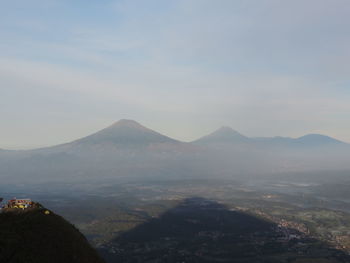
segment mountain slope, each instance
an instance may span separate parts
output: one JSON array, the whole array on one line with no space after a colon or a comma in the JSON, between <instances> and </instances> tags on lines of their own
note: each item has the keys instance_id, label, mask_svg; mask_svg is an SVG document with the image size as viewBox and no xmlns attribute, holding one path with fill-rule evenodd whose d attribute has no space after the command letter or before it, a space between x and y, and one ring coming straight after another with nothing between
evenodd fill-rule
<instances>
[{"instance_id":1,"label":"mountain slope","mask_svg":"<svg viewBox=\"0 0 350 263\"><path fill-rule=\"evenodd\" d=\"M53 213L45 214L46 209L33 209L24 212L20 211L4 212L0 214L0 262L13 263L48 263L103 263L104 261L99 257L97 253L90 245L85 238L76 228L61 217Z\"/></svg>"}]
</instances>

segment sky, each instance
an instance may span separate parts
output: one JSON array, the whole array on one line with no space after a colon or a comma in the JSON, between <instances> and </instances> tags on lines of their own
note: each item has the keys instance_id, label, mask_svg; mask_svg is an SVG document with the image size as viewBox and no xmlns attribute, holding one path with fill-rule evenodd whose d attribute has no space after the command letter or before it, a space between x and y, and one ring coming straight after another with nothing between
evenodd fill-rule
<instances>
[{"instance_id":1,"label":"sky","mask_svg":"<svg viewBox=\"0 0 350 263\"><path fill-rule=\"evenodd\" d=\"M322 133L350 143L350 2L346 0L295 0L291 1L271 0L86 0L0 0L0 148L16 149L33 148L64 143L95 132L121 119L133 119L150 128L179 140L190 141L209 133L223 125L231 127L248 136L284 136L297 137L310 133Z\"/></svg>"}]
</instances>

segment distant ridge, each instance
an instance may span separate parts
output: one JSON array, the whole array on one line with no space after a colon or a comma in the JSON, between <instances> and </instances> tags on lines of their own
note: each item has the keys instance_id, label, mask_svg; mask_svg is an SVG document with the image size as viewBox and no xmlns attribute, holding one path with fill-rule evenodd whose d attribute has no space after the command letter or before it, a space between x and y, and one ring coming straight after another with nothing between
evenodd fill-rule
<instances>
[{"instance_id":1,"label":"distant ridge","mask_svg":"<svg viewBox=\"0 0 350 263\"><path fill-rule=\"evenodd\" d=\"M228 145L233 144L248 143L251 145L258 145L287 147L291 146L298 147L302 146L306 147L325 146L345 146L349 144L325 135L317 134L308 134L298 138L283 137L279 136L273 137L262 137L250 138L245 136L228 126L223 126L210 134L202 137L192 142L192 143L197 144L226 144Z\"/></svg>"},{"instance_id":2,"label":"distant ridge","mask_svg":"<svg viewBox=\"0 0 350 263\"><path fill-rule=\"evenodd\" d=\"M309 134L298 138L282 137L276 136L278 137L267 137L251 138L257 143L262 144L266 146L293 147L304 147L310 148L326 146L347 146L348 144L328 136L317 134Z\"/></svg>"},{"instance_id":3,"label":"distant ridge","mask_svg":"<svg viewBox=\"0 0 350 263\"><path fill-rule=\"evenodd\" d=\"M304 136L303 136L296 139L298 142L303 143L315 145L322 144L347 144L343 142L328 136L323 135L319 134L309 134Z\"/></svg>"}]
</instances>

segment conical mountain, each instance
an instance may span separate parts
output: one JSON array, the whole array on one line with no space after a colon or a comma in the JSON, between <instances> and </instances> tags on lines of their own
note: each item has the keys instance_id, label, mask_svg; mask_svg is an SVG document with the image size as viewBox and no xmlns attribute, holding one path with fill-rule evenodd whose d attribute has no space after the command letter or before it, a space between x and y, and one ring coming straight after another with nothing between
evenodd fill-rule
<instances>
[{"instance_id":1,"label":"conical mountain","mask_svg":"<svg viewBox=\"0 0 350 263\"><path fill-rule=\"evenodd\" d=\"M198 144L219 143L235 143L239 142L241 143L250 141L249 140L249 138L241 134L230 127L226 126L223 126L217 130L212 133L201 138L193 142L194 143Z\"/></svg>"},{"instance_id":2,"label":"conical mountain","mask_svg":"<svg viewBox=\"0 0 350 263\"><path fill-rule=\"evenodd\" d=\"M123 119L106 128L91 135L78 140L72 143L79 144L98 144L121 145L145 145L161 143L174 143L179 142L143 126L136 121Z\"/></svg>"}]
</instances>

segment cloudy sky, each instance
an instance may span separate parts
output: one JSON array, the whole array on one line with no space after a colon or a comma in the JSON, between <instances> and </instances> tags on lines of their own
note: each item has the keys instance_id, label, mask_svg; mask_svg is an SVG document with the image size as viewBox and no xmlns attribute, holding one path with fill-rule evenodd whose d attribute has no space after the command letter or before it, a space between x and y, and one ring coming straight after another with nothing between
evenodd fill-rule
<instances>
[{"instance_id":1,"label":"cloudy sky","mask_svg":"<svg viewBox=\"0 0 350 263\"><path fill-rule=\"evenodd\" d=\"M350 2L346 0L168 0L105 0L97 1L75 0L0 0L0 148L28 148L63 143L92 133L120 119L133 119L151 128L177 139L189 141L210 132L223 125L228 125L249 136L273 136L277 135L297 137L309 133L322 133L350 142Z\"/></svg>"}]
</instances>

